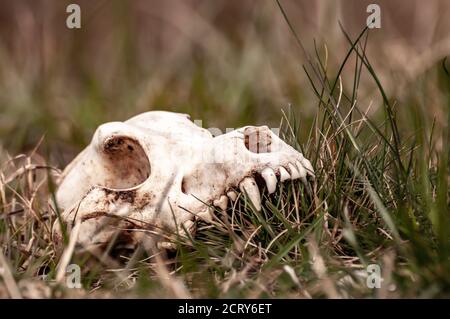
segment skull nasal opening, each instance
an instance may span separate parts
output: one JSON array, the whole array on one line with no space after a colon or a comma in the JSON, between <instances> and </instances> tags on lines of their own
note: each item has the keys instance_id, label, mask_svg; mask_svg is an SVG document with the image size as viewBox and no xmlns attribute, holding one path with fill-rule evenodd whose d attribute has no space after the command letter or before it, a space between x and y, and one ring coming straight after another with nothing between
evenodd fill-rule
<instances>
[{"instance_id":1,"label":"skull nasal opening","mask_svg":"<svg viewBox=\"0 0 450 319\"><path fill-rule=\"evenodd\" d=\"M124 189L136 186L142 183L150 176L151 170L151 166L146 153L138 141L132 138L124 136L113 136L106 139L103 144L103 153L106 159L105 168L107 171L108 178L103 182L105 187L117 189Z\"/></svg>"},{"instance_id":2,"label":"skull nasal opening","mask_svg":"<svg viewBox=\"0 0 450 319\"><path fill-rule=\"evenodd\" d=\"M270 153L271 151L272 138L271 137L270 130L265 125L261 127L247 127L244 131L244 140L246 148L251 152L256 153Z\"/></svg>"}]
</instances>

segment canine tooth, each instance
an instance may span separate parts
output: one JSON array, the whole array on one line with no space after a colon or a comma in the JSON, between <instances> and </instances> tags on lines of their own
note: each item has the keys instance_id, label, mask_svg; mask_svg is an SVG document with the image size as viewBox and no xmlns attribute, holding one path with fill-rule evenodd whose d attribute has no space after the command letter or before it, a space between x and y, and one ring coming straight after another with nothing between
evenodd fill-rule
<instances>
[{"instance_id":1,"label":"canine tooth","mask_svg":"<svg viewBox=\"0 0 450 319\"><path fill-rule=\"evenodd\" d=\"M227 192L227 194L228 198L232 201L236 201L237 197L237 193L235 191L231 190Z\"/></svg>"},{"instance_id":2,"label":"canine tooth","mask_svg":"<svg viewBox=\"0 0 450 319\"><path fill-rule=\"evenodd\" d=\"M213 205L218 207L223 211L225 211L227 209L228 201L228 197L224 195L222 195L218 200L214 200L213 203Z\"/></svg>"},{"instance_id":3,"label":"canine tooth","mask_svg":"<svg viewBox=\"0 0 450 319\"><path fill-rule=\"evenodd\" d=\"M282 182L286 180L289 180L290 179L290 175L287 170L283 167L280 167L279 169L280 177L280 181Z\"/></svg>"},{"instance_id":4,"label":"canine tooth","mask_svg":"<svg viewBox=\"0 0 450 319\"><path fill-rule=\"evenodd\" d=\"M271 168L266 168L262 170L261 175L264 179L266 183L267 187L268 193L271 194L275 192L277 183L277 179L274 172Z\"/></svg>"},{"instance_id":5,"label":"canine tooth","mask_svg":"<svg viewBox=\"0 0 450 319\"><path fill-rule=\"evenodd\" d=\"M261 199L259 190L255 180L251 177L247 177L243 179L239 185L241 191L247 193L248 196L250 200L258 212L259 211L261 210Z\"/></svg>"},{"instance_id":6,"label":"canine tooth","mask_svg":"<svg viewBox=\"0 0 450 319\"><path fill-rule=\"evenodd\" d=\"M295 180L293 179L298 179L300 176L300 174L297 169L293 164L289 163L288 165L289 171L290 169L292 179Z\"/></svg>"}]
</instances>

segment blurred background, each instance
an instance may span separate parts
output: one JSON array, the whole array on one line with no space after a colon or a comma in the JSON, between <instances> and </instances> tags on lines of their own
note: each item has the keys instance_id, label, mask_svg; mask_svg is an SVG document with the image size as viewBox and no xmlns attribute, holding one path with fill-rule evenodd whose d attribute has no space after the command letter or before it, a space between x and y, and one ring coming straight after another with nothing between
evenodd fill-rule
<instances>
[{"instance_id":1,"label":"blurred background","mask_svg":"<svg viewBox=\"0 0 450 319\"><path fill-rule=\"evenodd\" d=\"M0 158L34 149L44 135L45 154L58 166L63 166L88 143L96 127L103 122L126 119L138 113L156 109L189 113L192 119L203 120L203 127L234 128L248 124L278 126L284 110L291 104L305 130L305 138L314 117L318 102L302 68L306 60L275 1L271 0L248 1L224 0L149 1L93 0L62 1L58 0L0 0ZM354 40L366 25L368 3L378 3L381 9L381 29L371 29L367 46L367 54L400 116L408 117L408 103L422 104L424 116L435 117L438 125L447 125L448 91L439 86L437 69L450 63L443 58L450 55L450 1L430 1L408 0L363 1L359 0L334 1L280 0L307 53L314 57L315 45L320 56L326 59L330 74L335 74L350 46L339 27L339 22ZM376 113L381 100L368 74L362 74L358 103L362 109L372 104L371 112ZM81 6L81 29L67 29L66 24L66 6L75 2ZM354 69L350 62L342 78L344 89L352 86Z\"/></svg>"}]
</instances>

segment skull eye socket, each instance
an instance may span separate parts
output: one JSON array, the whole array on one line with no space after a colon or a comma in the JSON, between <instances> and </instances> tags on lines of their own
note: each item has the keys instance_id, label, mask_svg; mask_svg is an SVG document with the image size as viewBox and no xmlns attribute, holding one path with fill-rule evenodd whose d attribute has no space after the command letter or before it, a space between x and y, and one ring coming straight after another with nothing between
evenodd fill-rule
<instances>
[{"instance_id":1,"label":"skull eye socket","mask_svg":"<svg viewBox=\"0 0 450 319\"><path fill-rule=\"evenodd\" d=\"M105 168L108 172L108 179L103 182L105 187L117 189L124 189L136 186L142 183L150 176L151 170L151 166L146 153L138 141L130 137L124 136L113 136L106 139L103 143L103 153L106 158L106 163Z\"/></svg>"}]
</instances>

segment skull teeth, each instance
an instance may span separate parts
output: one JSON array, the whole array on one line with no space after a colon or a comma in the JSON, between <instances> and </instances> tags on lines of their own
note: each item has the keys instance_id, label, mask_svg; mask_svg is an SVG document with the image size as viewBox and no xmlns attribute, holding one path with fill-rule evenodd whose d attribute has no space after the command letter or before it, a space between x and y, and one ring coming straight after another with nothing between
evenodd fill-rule
<instances>
[{"instance_id":1,"label":"skull teeth","mask_svg":"<svg viewBox=\"0 0 450 319\"><path fill-rule=\"evenodd\" d=\"M183 228L188 232L192 231L193 227L194 229L195 223L196 222L189 220L188 220L183 223Z\"/></svg>"},{"instance_id":2,"label":"skull teeth","mask_svg":"<svg viewBox=\"0 0 450 319\"><path fill-rule=\"evenodd\" d=\"M288 165L288 169L289 167L291 177L293 180L296 179L300 178L300 174L298 170L293 164L289 163Z\"/></svg>"},{"instance_id":3,"label":"skull teeth","mask_svg":"<svg viewBox=\"0 0 450 319\"><path fill-rule=\"evenodd\" d=\"M213 214L212 209L211 207L207 207L204 211L197 214L197 218L206 222L207 222L211 223L213 219Z\"/></svg>"},{"instance_id":4,"label":"skull teeth","mask_svg":"<svg viewBox=\"0 0 450 319\"><path fill-rule=\"evenodd\" d=\"M222 195L218 200L214 200L213 203L213 205L218 207L223 211L225 211L227 209L228 201L228 197L224 195Z\"/></svg>"},{"instance_id":5,"label":"skull teeth","mask_svg":"<svg viewBox=\"0 0 450 319\"><path fill-rule=\"evenodd\" d=\"M171 251L176 250L176 245L175 243L167 242L157 242L157 247L158 249L162 249L171 250Z\"/></svg>"},{"instance_id":6,"label":"skull teeth","mask_svg":"<svg viewBox=\"0 0 450 319\"><path fill-rule=\"evenodd\" d=\"M306 176L307 174L306 170L303 166L299 161L296 161L296 166L297 166L300 177L300 178L304 184L307 184Z\"/></svg>"},{"instance_id":7,"label":"skull teeth","mask_svg":"<svg viewBox=\"0 0 450 319\"><path fill-rule=\"evenodd\" d=\"M290 179L291 177L287 170L284 167L280 167L279 169L280 177L280 181L283 182Z\"/></svg>"},{"instance_id":8,"label":"skull teeth","mask_svg":"<svg viewBox=\"0 0 450 319\"><path fill-rule=\"evenodd\" d=\"M305 158L304 157L301 161L302 165L304 166L306 170L308 175L309 175L313 178L315 177L314 170L310 162L310 161Z\"/></svg>"},{"instance_id":9,"label":"skull teeth","mask_svg":"<svg viewBox=\"0 0 450 319\"><path fill-rule=\"evenodd\" d=\"M271 194L275 192L277 183L277 179L275 175L275 172L270 168L265 168L261 173L261 175L265 181L267 186L268 193Z\"/></svg>"},{"instance_id":10,"label":"skull teeth","mask_svg":"<svg viewBox=\"0 0 450 319\"><path fill-rule=\"evenodd\" d=\"M261 198L259 190L255 180L251 177L247 177L243 179L239 185L241 192L246 193L249 199L252 203L256 210L259 211L261 210Z\"/></svg>"},{"instance_id":11,"label":"skull teeth","mask_svg":"<svg viewBox=\"0 0 450 319\"><path fill-rule=\"evenodd\" d=\"M287 168L280 166L277 170L279 174L279 178L280 182L292 179L292 180L299 179L307 186L307 175L314 177L314 172L309 161L302 156L294 164L288 163ZM249 199L253 205L258 211L261 210L261 194L254 177L245 177L239 184L239 188L242 193L246 193ZM277 182L277 177L274 170L269 167L265 167L260 174L264 180L267 188L268 194L273 194L276 190ZM227 208L229 201L236 201L238 196L237 192L231 189L226 194L221 196L220 198L213 201L213 205L223 210Z\"/></svg>"},{"instance_id":12,"label":"skull teeth","mask_svg":"<svg viewBox=\"0 0 450 319\"><path fill-rule=\"evenodd\" d=\"M228 191L227 194L228 198L232 201L236 201L237 197L238 196L236 192L232 190Z\"/></svg>"}]
</instances>

